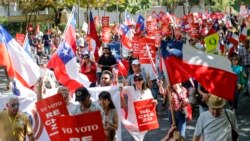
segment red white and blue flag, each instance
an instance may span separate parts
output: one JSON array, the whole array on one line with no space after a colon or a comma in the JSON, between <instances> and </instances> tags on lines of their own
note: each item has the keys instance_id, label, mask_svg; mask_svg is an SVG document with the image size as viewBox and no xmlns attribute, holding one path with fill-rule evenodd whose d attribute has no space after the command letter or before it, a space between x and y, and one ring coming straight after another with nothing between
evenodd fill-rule
<instances>
[{"instance_id":1,"label":"red white and blue flag","mask_svg":"<svg viewBox=\"0 0 250 141\"><path fill-rule=\"evenodd\" d=\"M0 38L2 39L0 45L1 43L1 48L7 47L7 51L2 52L0 52L5 54L5 56L8 56L10 60L8 62L10 63L9 66L12 66L14 71L14 75L13 72L12 72L10 76L16 79L22 83L22 85L28 88L29 88L35 85L37 81L40 76L40 69L39 67L29 56L17 41L13 38L11 36L4 28L1 24L0 27ZM1 63L4 60L0 60ZM8 59L8 57L7 58L4 59Z\"/></svg>"},{"instance_id":2,"label":"red white and blue flag","mask_svg":"<svg viewBox=\"0 0 250 141\"><path fill-rule=\"evenodd\" d=\"M134 36L132 31L129 26L124 25L126 24L122 24L120 25L121 33L121 42L122 46L128 49L132 49L132 39Z\"/></svg>"},{"instance_id":3,"label":"red white and blue flag","mask_svg":"<svg viewBox=\"0 0 250 141\"><path fill-rule=\"evenodd\" d=\"M141 36L142 34L145 30L145 22L144 24L145 19L140 15L139 15L136 25L135 29L136 35Z\"/></svg>"},{"instance_id":4,"label":"red white and blue flag","mask_svg":"<svg viewBox=\"0 0 250 141\"><path fill-rule=\"evenodd\" d=\"M125 20L124 24L128 26L132 25L132 22L129 14L126 10L125 12Z\"/></svg>"},{"instance_id":5,"label":"red white and blue flag","mask_svg":"<svg viewBox=\"0 0 250 141\"><path fill-rule=\"evenodd\" d=\"M245 19L244 19L240 28L240 31L239 40L243 42L246 40L247 36L247 27L245 21Z\"/></svg>"},{"instance_id":6,"label":"red white and blue flag","mask_svg":"<svg viewBox=\"0 0 250 141\"><path fill-rule=\"evenodd\" d=\"M76 40L75 31L75 24L76 26L74 10L73 8L71 16L67 24L67 27L65 32L64 33L64 34L68 34L63 36L66 37L60 44L56 52L49 61L47 65L48 68L53 69L56 77L59 82L70 89L70 91L74 91L79 87L83 86L88 87L90 83L87 77L82 74L79 73L75 53L73 49L73 47L71 43L72 40Z\"/></svg>"},{"instance_id":7,"label":"red white and blue flag","mask_svg":"<svg viewBox=\"0 0 250 141\"><path fill-rule=\"evenodd\" d=\"M89 49L91 58L94 57L93 61L94 59L97 62L99 58L99 56L98 51L101 45L101 43L98 37L94 21L91 10L90 12L90 16L89 23L88 34L87 34L90 39L89 44Z\"/></svg>"},{"instance_id":8,"label":"red white and blue flag","mask_svg":"<svg viewBox=\"0 0 250 141\"><path fill-rule=\"evenodd\" d=\"M226 58L218 55L213 54L209 54L195 49L187 45L183 46L183 43L174 41L168 41L166 42L162 42L162 55L164 62L166 66L170 84L172 85L177 83L186 82L189 78L193 78L196 80L206 89L212 94L222 97L229 100L233 100L234 96L234 91L236 86L237 80L237 75L233 73L231 69L231 65L230 61Z\"/></svg>"}]
</instances>

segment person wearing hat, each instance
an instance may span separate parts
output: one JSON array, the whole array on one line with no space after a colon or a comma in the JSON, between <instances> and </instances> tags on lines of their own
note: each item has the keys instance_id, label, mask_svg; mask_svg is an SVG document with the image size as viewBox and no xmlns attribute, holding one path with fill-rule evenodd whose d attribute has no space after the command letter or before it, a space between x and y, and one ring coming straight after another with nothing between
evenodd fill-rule
<instances>
[{"instance_id":1,"label":"person wearing hat","mask_svg":"<svg viewBox=\"0 0 250 141\"><path fill-rule=\"evenodd\" d=\"M194 131L193 141L198 141L202 138L203 141L232 141L232 131L231 127L232 127L237 131L238 127L236 118L234 114L231 110L228 110L223 108L226 103L226 100L220 97L214 95L210 95L206 102L209 108L209 111L204 112L200 115L196 124L195 133ZM231 125L232 122L232 126Z\"/></svg>"},{"instance_id":2,"label":"person wearing hat","mask_svg":"<svg viewBox=\"0 0 250 141\"><path fill-rule=\"evenodd\" d=\"M81 87L75 90L75 101L79 102L78 106L77 104L75 110L73 114L73 115L77 115L91 112L100 111L102 116L103 114L103 110L98 105L94 104L90 98L90 94L88 90L84 87Z\"/></svg>"},{"instance_id":3,"label":"person wearing hat","mask_svg":"<svg viewBox=\"0 0 250 141\"><path fill-rule=\"evenodd\" d=\"M143 79L146 83L146 74L141 68L141 66L138 59L134 60L133 59L131 66L132 64L132 69L134 73L129 75L126 82L125 83L125 79L123 83L125 84L124 85L132 86L134 83L134 79L133 79L135 74L141 74L143 77Z\"/></svg>"},{"instance_id":4,"label":"person wearing hat","mask_svg":"<svg viewBox=\"0 0 250 141\"><path fill-rule=\"evenodd\" d=\"M112 70L117 64L116 59L112 54L110 49L111 48L106 45L104 45L103 48L103 55L101 55L98 61L97 67L98 66L100 69L101 67L101 72L104 72L102 71L107 70L112 71Z\"/></svg>"},{"instance_id":5,"label":"person wearing hat","mask_svg":"<svg viewBox=\"0 0 250 141\"><path fill-rule=\"evenodd\" d=\"M129 75L134 73L132 67L132 63L134 60L138 60L138 57L135 56L133 52L133 49L130 49L129 52L128 60L129 64Z\"/></svg>"},{"instance_id":6,"label":"person wearing hat","mask_svg":"<svg viewBox=\"0 0 250 141\"><path fill-rule=\"evenodd\" d=\"M139 128L137 122L135 111L134 102L142 100L153 99L153 97L150 89L146 86L146 82L144 80L142 75L140 74L134 74L133 80L134 82L135 83L131 86L126 86L122 88L121 89L121 98L122 108L127 108L127 118L124 118L126 119L122 121L125 127L128 131L133 137L136 141L143 141L144 137L147 132L148 131L141 131L140 133ZM158 101L154 100L151 102L155 104L156 107L157 102ZM124 95L126 94L127 98L127 102L123 102L125 101Z\"/></svg>"},{"instance_id":7,"label":"person wearing hat","mask_svg":"<svg viewBox=\"0 0 250 141\"><path fill-rule=\"evenodd\" d=\"M97 68L95 63L94 62L90 60L90 56L87 54L85 54L81 56L82 60L81 65L81 73L86 75L91 83L90 87L95 87L96 85L97 78L96 75Z\"/></svg>"}]
</instances>

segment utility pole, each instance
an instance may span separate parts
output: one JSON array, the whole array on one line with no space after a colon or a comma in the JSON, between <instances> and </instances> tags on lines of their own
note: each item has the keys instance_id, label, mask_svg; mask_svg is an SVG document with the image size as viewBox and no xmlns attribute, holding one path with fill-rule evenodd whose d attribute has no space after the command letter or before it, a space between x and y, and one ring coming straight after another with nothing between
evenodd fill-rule
<instances>
[{"instance_id":1,"label":"utility pole","mask_svg":"<svg viewBox=\"0 0 250 141\"><path fill-rule=\"evenodd\" d=\"M80 0L78 0L78 15L77 20L78 18L77 23L78 31L80 34Z\"/></svg>"}]
</instances>

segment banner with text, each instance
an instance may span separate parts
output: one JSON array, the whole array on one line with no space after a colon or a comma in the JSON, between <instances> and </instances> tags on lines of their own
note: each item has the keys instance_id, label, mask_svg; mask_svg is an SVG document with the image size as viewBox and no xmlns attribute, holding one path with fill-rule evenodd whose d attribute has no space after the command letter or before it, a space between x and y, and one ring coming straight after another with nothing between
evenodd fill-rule
<instances>
[{"instance_id":1,"label":"banner with text","mask_svg":"<svg viewBox=\"0 0 250 141\"><path fill-rule=\"evenodd\" d=\"M138 101L134 102L135 111L137 119L138 125L140 131L151 130L159 128L159 126L158 121L155 109L155 105L156 106L152 99L150 99L146 100Z\"/></svg>"},{"instance_id":2,"label":"banner with text","mask_svg":"<svg viewBox=\"0 0 250 141\"><path fill-rule=\"evenodd\" d=\"M146 49L146 45L148 45L151 55L152 58L155 63L156 59L155 44L155 40L153 39L148 38L144 37L145 38L141 38L140 41L140 48L139 52L140 50L139 55L141 65L142 64L151 64L150 59L148 55L148 53Z\"/></svg>"},{"instance_id":3,"label":"banner with text","mask_svg":"<svg viewBox=\"0 0 250 141\"><path fill-rule=\"evenodd\" d=\"M59 138L59 131L58 126L56 121L56 117L58 116L65 115L69 115L63 98L61 94L56 94L56 95L46 98L37 102L36 103L37 110L45 126L46 132L47 130L48 135L51 140L55 140Z\"/></svg>"},{"instance_id":4,"label":"banner with text","mask_svg":"<svg viewBox=\"0 0 250 141\"><path fill-rule=\"evenodd\" d=\"M107 16L103 16L102 19L102 27L109 27L109 17Z\"/></svg>"},{"instance_id":5,"label":"banner with text","mask_svg":"<svg viewBox=\"0 0 250 141\"><path fill-rule=\"evenodd\" d=\"M16 33L16 41L22 46L23 46L25 38L25 34Z\"/></svg>"},{"instance_id":6,"label":"banner with text","mask_svg":"<svg viewBox=\"0 0 250 141\"><path fill-rule=\"evenodd\" d=\"M133 37L132 38L132 44L133 50L133 54L135 57L139 57L140 49L140 37L135 36Z\"/></svg>"},{"instance_id":7,"label":"banner with text","mask_svg":"<svg viewBox=\"0 0 250 141\"><path fill-rule=\"evenodd\" d=\"M59 133L61 140L68 141L105 141L106 137L104 131L104 130L102 122L102 118L100 113L99 111L97 112L92 112L78 115L74 116L61 116L57 117L57 121L59 130Z\"/></svg>"}]
</instances>

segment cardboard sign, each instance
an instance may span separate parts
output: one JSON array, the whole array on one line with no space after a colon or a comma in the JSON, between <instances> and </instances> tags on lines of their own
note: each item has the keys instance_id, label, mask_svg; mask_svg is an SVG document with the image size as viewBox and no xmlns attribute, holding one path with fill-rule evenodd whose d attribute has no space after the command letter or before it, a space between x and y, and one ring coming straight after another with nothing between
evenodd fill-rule
<instances>
[{"instance_id":1,"label":"cardboard sign","mask_svg":"<svg viewBox=\"0 0 250 141\"><path fill-rule=\"evenodd\" d=\"M147 29L146 27L147 32L147 36L152 37L154 37L154 32L156 28L156 23L153 21L148 21L146 22L147 26Z\"/></svg>"},{"instance_id":2,"label":"cardboard sign","mask_svg":"<svg viewBox=\"0 0 250 141\"><path fill-rule=\"evenodd\" d=\"M16 33L16 41L22 46L23 46L25 38L25 34Z\"/></svg>"},{"instance_id":3,"label":"cardboard sign","mask_svg":"<svg viewBox=\"0 0 250 141\"><path fill-rule=\"evenodd\" d=\"M102 30L102 36L101 36L103 44L104 43L109 43L110 41L110 28L108 27L103 27Z\"/></svg>"},{"instance_id":4,"label":"cardboard sign","mask_svg":"<svg viewBox=\"0 0 250 141\"><path fill-rule=\"evenodd\" d=\"M140 47L140 37L134 36L133 38L132 36L132 40L133 54L134 56L139 57Z\"/></svg>"},{"instance_id":5,"label":"cardboard sign","mask_svg":"<svg viewBox=\"0 0 250 141\"><path fill-rule=\"evenodd\" d=\"M107 16L103 16L102 19L102 27L109 27L109 17Z\"/></svg>"},{"instance_id":6,"label":"cardboard sign","mask_svg":"<svg viewBox=\"0 0 250 141\"><path fill-rule=\"evenodd\" d=\"M162 35L160 34L162 34L160 29L156 29L154 32L155 41L155 45L156 47L160 47L161 43L161 41Z\"/></svg>"},{"instance_id":7,"label":"cardboard sign","mask_svg":"<svg viewBox=\"0 0 250 141\"><path fill-rule=\"evenodd\" d=\"M92 112L78 115L74 116L63 116L57 117L57 121L59 129L60 139L66 141L105 141L106 139L106 137L104 131L102 120L100 112L99 111L97 112Z\"/></svg>"},{"instance_id":8,"label":"cardboard sign","mask_svg":"<svg viewBox=\"0 0 250 141\"><path fill-rule=\"evenodd\" d=\"M135 111L137 119L139 130L140 131L151 130L159 128L159 126L158 121L155 109L155 103L153 103L153 99L150 99L146 100L138 101L134 102Z\"/></svg>"},{"instance_id":9,"label":"cardboard sign","mask_svg":"<svg viewBox=\"0 0 250 141\"><path fill-rule=\"evenodd\" d=\"M50 140L57 140L59 137L59 129L56 121L56 117L64 115L69 115L63 98L61 94L57 94L55 95L39 101L37 102L36 103L37 110L44 124Z\"/></svg>"},{"instance_id":10,"label":"cardboard sign","mask_svg":"<svg viewBox=\"0 0 250 141\"><path fill-rule=\"evenodd\" d=\"M155 41L154 39L146 38L141 38L140 41L140 48L139 52L140 50L139 55L141 65L142 64L151 64L150 59L148 55L148 53L146 49L146 45L150 46L149 47L149 51L150 49L151 56L154 62L156 61L155 56L156 58L155 45Z\"/></svg>"}]
</instances>

